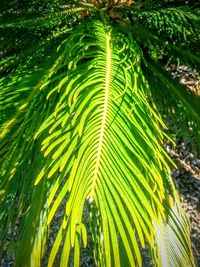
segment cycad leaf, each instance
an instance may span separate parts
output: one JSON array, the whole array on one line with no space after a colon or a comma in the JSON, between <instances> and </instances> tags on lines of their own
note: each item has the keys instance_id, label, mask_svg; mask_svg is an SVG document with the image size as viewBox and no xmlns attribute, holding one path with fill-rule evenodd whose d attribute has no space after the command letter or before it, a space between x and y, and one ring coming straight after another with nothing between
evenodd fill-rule
<instances>
[{"instance_id":1,"label":"cycad leaf","mask_svg":"<svg viewBox=\"0 0 200 267\"><path fill-rule=\"evenodd\" d=\"M17 116L5 123L1 135L3 153L2 176L0 184L1 208L10 204L13 211L20 202L23 213L18 212L16 217L11 213L2 212L2 220L7 226L5 231L0 225L0 235L4 237L10 224L14 225L18 218L23 218L24 222L19 228L19 245L16 249L17 266L38 266L43 253L47 234L46 228L51 224L59 206L65 203L65 211L61 224L50 253L48 267L53 266L60 247L62 246L60 267L66 266L70 258L70 250L74 247L75 265L79 266L81 239L86 244L86 235L82 217L86 201L90 208L96 260L99 266L142 266L141 250L147 242L153 250L157 235L155 225L159 225L160 221L168 217L168 210L177 198L171 178L168 163L172 163L163 148L163 140L165 135L161 129L165 127L156 109L146 97L149 88L140 66L143 55L141 49L133 37L132 33L128 34L114 24L105 16L103 20L86 19L59 45L57 58L31 92L28 99L18 111ZM178 245L189 241L180 235L176 235ZM23 243L27 243L27 253L24 257ZM32 226L29 230L29 224L32 220ZM42 195L37 200L37 193ZM94 221L99 226L97 230Z\"/></svg>"},{"instance_id":2,"label":"cycad leaf","mask_svg":"<svg viewBox=\"0 0 200 267\"><path fill-rule=\"evenodd\" d=\"M23 14L19 14L17 17L13 15L7 14L1 17L0 20L0 29L4 30L10 28L16 28L14 29L21 28L36 29L41 31L44 28L48 29L48 30L52 28L59 27L65 21L69 20L69 16L71 20L76 19L77 15L80 11L84 10L80 8L69 8L71 9L54 12L45 12L41 14L28 12L30 13L27 15Z\"/></svg>"},{"instance_id":3,"label":"cycad leaf","mask_svg":"<svg viewBox=\"0 0 200 267\"><path fill-rule=\"evenodd\" d=\"M194 266L193 256L191 258L192 253L191 248L186 244L190 244L190 240L187 240L188 236L189 236L190 228L188 223L188 219L184 213L180 209L180 207L175 206L169 211L169 215L165 220L161 220L159 225L155 225L156 233L156 240L157 245L155 249L154 259L156 263L156 266L164 266L168 267L172 266L176 267L181 266ZM182 240L182 242L179 241Z\"/></svg>"},{"instance_id":4,"label":"cycad leaf","mask_svg":"<svg viewBox=\"0 0 200 267\"><path fill-rule=\"evenodd\" d=\"M61 172L60 176L70 171L70 175L66 182L62 196L66 195L68 190L68 199L66 205L66 217L63 221L62 226L67 232L64 244L61 265L68 259L69 244L74 247L77 228L82 221L82 210L86 199L91 203L95 202L95 207L100 210L102 221L102 232L105 241L97 240L98 246L102 247L99 251L106 254L98 256L102 265L104 261L108 265L114 262L120 262L119 251L111 241L119 236L131 265L141 265L140 246L137 241L138 236L143 247L145 239L152 245L154 238L152 221L157 220L158 214L163 215L162 201L164 201L166 192L165 187L173 193L173 188L166 177L165 171L170 171L165 163L167 157L161 146L163 134L159 127L163 123L150 106L145 97L146 84L140 68L138 64L142 53L139 48L130 37L126 39L123 33L117 33L114 27L105 28L99 21L95 23L89 23L84 30L81 25L61 47L68 60L68 75L58 86L61 95L55 109L56 118L52 123L57 127L45 126L49 124L50 116L37 132L44 134L49 128L49 133L53 136L58 133L55 137L50 139L49 145L44 150L45 157L54 159L46 171L46 176L56 182L55 177ZM49 266L52 265L62 239L60 231L51 252ZM56 211L56 205L50 206L51 221ZM61 200L60 195L55 198L55 204L59 196L58 204ZM71 46L79 41L79 45ZM66 112L70 113L66 120ZM57 130L62 127L62 132ZM64 134L65 140L61 141Z\"/></svg>"},{"instance_id":5,"label":"cycad leaf","mask_svg":"<svg viewBox=\"0 0 200 267\"><path fill-rule=\"evenodd\" d=\"M189 2L184 1L186 0L165 0L161 1L157 0L146 0L145 3L145 4L150 10L154 9L158 9L172 7L180 8L181 7L188 7L192 8L200 6L198 5L200 4L196 1L192 0Z\"/></svg>"},{"instance_id":6,"label":"cycad leaf","mask_svg":"<svg viewBox=\"0 0 200 267\"><path fill-rule=\"evenodd\" d=\"M175 9L169 9L159 10L155 12L151 11L147 12L141 12L137 14L131 11L127 11L133 26L132 30L129 26L129 31L133 31L135 34L138 42L148 50L148 51L152 49L156 51L157 55L162 57L166 54L169 55L175 59L179 58L179 60L192 67L198 69L200 63L199 58L198 51L198 47L200 42L199 37L200 28L199 27L199 18L198 11L184 10L180 9L173 8Z\"/></svg>"},{"instance_id":7,"label":"cycad leaf","mask_svg":"<svg viewBox=\"0 0 200 267\"><path fill-rule=\"evenodd\" d=\"M200 101L200 97L199 96L194 94L188 90L186 86L179 84L178 81L171 78L170 75L157 64L150 60L149 61L148 59L147 64L149 68L154 74L154 75L158 76L161 81L161 83L165 84L166 87L168 87L172 95L177 99L179 99L186 108L187 112L192 115L195 121L199 124L200 124L199 115L200 111L200 107L199 105Z\"/></svg>"},{"instance_id":8,"label":"cycad leaf","mask_svg":"<svg viewBox=\"0 0 200 267\"><path fill-rule=\"evenodd\" d=\"M142 12L139 14L137 16L141 24L145 25L145 26L150 28L154 31L156 31L166 37L166 40L170 40L174 43L182 44L183 40L186 44L188 43L192 43L199 40L199 19L198 12L191 11L191 10L175 8L170 8L168 9L159 9L158 11Z\"/></svg>"}]
</instances>

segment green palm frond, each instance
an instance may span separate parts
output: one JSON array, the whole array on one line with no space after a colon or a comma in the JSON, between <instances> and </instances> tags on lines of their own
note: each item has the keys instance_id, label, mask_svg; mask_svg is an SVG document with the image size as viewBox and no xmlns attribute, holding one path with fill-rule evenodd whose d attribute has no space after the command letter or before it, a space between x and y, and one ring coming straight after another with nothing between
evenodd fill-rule
<instances>
[{"instance_id":1,"label":"green palm frond","mask_svg":"<svg viewBox=\"0 0 200 267\"><path fill-rule=\"evenodd\" d=\"M158 266L186 266L186 264L191 267L191 261L190 254L185 253L185 250L190 251L189 247L185 248L185 244L188 244L189 229L188 221L184 213L180 209L176 204L169 212L169 216L166 221L162 221L160 224L155 226L156 232L156 238L158 246L154 250L154 259ZM180 244L180 239L184 238L184 243Z\"/></svg>"},{"instance_id":2,"label":"green palm frond","mask_svg":"<svg viewBox=\"0 0 200 267\"><path fill-rule=\"evenodd\" d=\"M163 35L155 36L154 32L150 29L137 25L132 29L133 33L138 32L137 40L142 46L144 45L146 49L145 49L149 56L152 56L152 48L155 50L156 54L156 58L159 58L160 55L167 56L167 58L179 59L179 60L187 65L191 66L192 69L199 69L200 62L198 52L195 52L195 50L191 51L186 43L185 46L181 46L179 47L175 44L173 44L166 40L166 39ZM194 48L197 47L197 42L194 46ZM144 37L145 39L147 43L144 43Z\"/></svg>"},{"instance_id":3,"label":"green palm frond","mask_svg":"<svg viewBox=\"0 0 200 267\"><path fill-rule=\"evenodd\" d=\"M155 266L195 266L190 244L188 220L182 210L170 174L170 167L173 163L164 149L164 139L169 138L165 133L166 128L154 100L153 80L157 80L164 91L182 103L188 116L198 125L199 99L180 86L165 73L151 55L149 47L154 45L160 48L165 46L165 39L170 43L166 55L186 56L181 51L179 55L174 44L166 37L160 38L159 28L163 28L161 12L152 10L152 14L135 6L138 11L132 13L133 5L119 1L69 1L63 12L63 1L53 1L47 5L45 0L26 3L36 9L40 1L45 13L33 15L32 10L23 15L24 9L18 1L9 1L9 8L21 9L16 20L11 16L0 22L2 33L3 58L1 62L2 77L0 81L0 141L0 240L0 256L9 246L14 250L16 266L40 267L50 236L49 232L59 209L65 210L48 256L48 266L56 266L58 260L61 267L68 266L72 260L75 266L80 266L81 246L87 246L87 228L83 215L86 207L90 215L89 221L94 247L94 255L97 266L142 266L142 251L148 244ZM184 23L188 22L186 12L174 10L170 16L168 8L165 15L178 21L173 28L173 37L176 31L185 45L192 31L188 26L184 34L178 25L180 20ZM197 54L192 53L187 58L198 63ZM191 13L191 18L196 29L198 18ZM22 46L9 43L16 38L22 42ZM156 14L160 20L157 26L153 21ZM33 31L35 38L31 46L31 31ZM167 20L167 28L174 26ZM126 15L126 19L122 19L122 12ZM146 18L143 24L140 16ZM51 6L54 11L47 13ZM5 241L9 232L9 242ZM53 16L53 22L48 21Z\"/></svg>"},{"instance_id":4,"label":"green palm frond","mask_svg":"<svg viewBox=\"0 0 200 267\"><path fill-rule=\"evenodd\" d=\"M166 71L162 70L162 69L159 65L154 62L149 60L147 63L148 67L148 69L152 71L152 76L157 74L160 86L162 83L162 88L165 88L164 92L165 91L170 91L170 92L173 96L173 98L177 99L186 107L186 111L184 112L188 112L194 118L194 122L195 120L199 126L200 124L199 116L200 108L199 104L200 98L200 96L196 95L195 95L190 91L189 91L187 87L178 83L176 80L172 79Z\"/></svg>"},{"instance_id":5,"label":"green palm frond","mask_svg":"<svg viewBox=\"0 0 200 267\"><path fill-rule=\"evenodd\" d=\"M44 14L32 13L27 14L29 15L19 14L17 17L10 14L7 14L2 17L0 21L0 29L2 29L6 30L9 28L15 28L15 30L18 28L23 28L34 29L39 26L39 30L43 29L42 28L50 30L52 28L56 27L60 27L60 25L64 23L64 21L71 19L75 19L78 12L84 10L83 8L70 8L70 10L66 10L54 12L45 12Z\"/></svg>"},{"instance_id":6,"label":"green palm frond","mask_svg":"<svg viewBox=\"0 0 200 267\"><path fill-rule=\"evenodd\" d=\"M191 135L194 136L197 141L195 144L198 150L200 145L198 141L199 137L199 132L200 122L199 118L200 108L199 104L200 100L200 97L191 92L186 86L181 84L176 80L171 77L162 67L161 65L155 62L148 58L147 62L147 67L145 73L145 77L147 78L150 89L151 90L153 99L160 111L168 118L168 117L182 125L181 130L183 136L187 138L191 138Z\"/></svg>"},{"instance_id":7,"label":"green palm frond","mask_svg":"<svg viewBox=\"0 0 200 267\"><path fill-rule=\"evenodd\" d=\"M148 50L153 48L157 53L159 55L167 55L169 59L169 55L174 58L178 58L186 64L198 70L200 65L198 49L200 43L199 36L199 19L198 12L193 12L190 10L175 9L169 8L170 9L159 10L155 12L144 12L136 13L132 11L128 10L129 17L133 26L129 30L133 31L136 35L137 41Z\"/></svg>"},{"instance_id":8,"label":"green palm frond","mask_svg":"<svg viewBox=\"0 0 200 267\"><path fill-rule=\"evenodd\" d=\"M170 38L174 43L182 41L186 41L190 42L194 41L199 38L199 34L196 30L195 24L197 25L199 22L199 17L197 12L197 14L189 9L167 8L169 9L160 10L152 12L141 12L138 16L141 23L155 31L164 35L169 42Z\"/></svg>"},{"instance_id":9,"label":"green palm frond","mask_svg":"<svg viewBox=\"0 0 200 267\"><path fill-rule=\"evenodd\" d=\"M188 2L187 2L184 0L165 0L161 1L157 0L156 1L152 0L145 0L145 5L151 10L163 8L176 7L174 8L184 7L195 8L199 8L199 3L196 1L192 0Z\"/></svg>"},{"instance_id":10,"label":"green palm frond","mask_svg":"<svg viewBox=\"0 0 200 267\"><path fill-rule=\"evenodd\" d=\"M10 1L2 0L0 4L0 8L1 12L5 13L9 12L10 13L25 13L30 11L34 11L39 12L46 10L53 10L51 9L57 10L61 9L62 5L66 4L66 2L67 1L57 0L48 1L44 0L32 0L28 1L22 0L23 1L13 0ZM67 2L71 2L69 0Z\"/></svg>"},{"instance_id":11,"label":"green palm frond","mask_svg":"<svg viewBox=\"0 0 200 267\"><path fill-rule=\"evenodd\" d=\"M33 61L32 58L35 53L38 55L44 54L44 50L48 48L48 44L56 41L56 39L65 34L69 31L73 24L75 24L79 17L78 12L84 10L79 8L73 8L66 11L55 12L51 12L38 15L39 14L30 13L26 16L21 14L16 17L16 15L12 16L10 14L2 16L0 23L0 31L2 32L2 36L1 41L3 58L0 62L0 68L1 72L11 70L20 64L21 65L27 65L27 58L31 59L28 61ZM66 23L67 20L70 23ZM13 39L15 40L13 43Z\"/></svg>"}]
</instances>

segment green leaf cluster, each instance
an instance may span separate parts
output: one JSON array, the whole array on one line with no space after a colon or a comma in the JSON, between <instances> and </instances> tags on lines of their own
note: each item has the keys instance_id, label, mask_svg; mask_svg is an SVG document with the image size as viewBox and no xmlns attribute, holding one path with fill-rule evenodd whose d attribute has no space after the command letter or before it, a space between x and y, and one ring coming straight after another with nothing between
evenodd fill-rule
<instances>
[{"instance_id":1,"label":"green leaf cluster","mask_svg":"<svg viewBox=\"0 0 200 267\"><path fill-rule=\"evenodd\" d=\"M72 261L75 266L80 266L81 248L88 245L88 227L92 236L96 266L142 266L142 251L148 245L155 266L172 266L176 267L195 266L190 243L190 226L187 218L181 207L170 173L170 167L174 164L164 150L164 140L169 138L166 134L166 127L161 115L166 115L170 118L180 116L180 121L190 133L187 126L192 124L193 135L198 136L199 116L199 96L193 94L171 77L164 68L166 60L180 60L193 68L199 68L199 57L197 49L199 38L199 7L193 3L185 5L185 1L97 1L44 1L40 0L22 1L2 2L2 14L0 21L2 59L0 65L2 75L0 79L0 238L0 254L9 249L14 252L16 267L43 266L43 257L48 254L48 266L68 266ZM51 235L51 228L61 208L63 212L59 227L50 250L46 251ZM84 214L87 206L89 214L89 225L85 225Z\"/></svg>"}]
</instances>

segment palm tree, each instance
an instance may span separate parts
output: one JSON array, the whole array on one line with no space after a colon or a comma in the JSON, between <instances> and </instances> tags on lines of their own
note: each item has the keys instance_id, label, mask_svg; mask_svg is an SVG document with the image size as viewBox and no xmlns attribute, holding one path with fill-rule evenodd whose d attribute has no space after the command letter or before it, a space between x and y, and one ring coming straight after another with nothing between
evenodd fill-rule
<instances>
[{"instance_id":1,"label":"palm tree","mask_svg":"<svg viewBox=\"0 0 200 267\"><path fill-rule=\"evenodd\" d=\"M155 266L184 267L195 266L190 243L190 228L188 220L181 207L170 173L170 167L174 164L164 150L164 140L169 139L161 115L168 119L175 117L190 135L198 136L199 116L199 97L194 95L165 71L166 62L177 60L193 68L198 68L200 59L198 52L199 37L199 7L196 1L168 0L157 1L105 0L31 0L27 1L11 0L3 0L0 5L2 10L0 22L1 40L1 53L0 130L0 156L1 160L0 173L0 255L6 248L15 254L15 267L34 267L41 266L41 260L51 237L51 227L57 213L62 209L62 218L48 255L48 267L54 266L55 258L61 267L67 266L72 261L75 267L80 265L80 252L82 246L87 246L87 231L91 232L96 266L142 266L142 251L147 245Z\"/></svg>"}]
</instances>

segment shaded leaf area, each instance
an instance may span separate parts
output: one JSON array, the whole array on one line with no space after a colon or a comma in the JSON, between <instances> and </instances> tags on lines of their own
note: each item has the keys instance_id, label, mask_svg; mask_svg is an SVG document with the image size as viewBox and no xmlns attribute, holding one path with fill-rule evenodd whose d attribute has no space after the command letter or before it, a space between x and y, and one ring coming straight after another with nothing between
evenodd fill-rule
<instances>
[{"instance_id":1,"label":"shaded leaf area","mask_svg":"<svg viewBox=\"0 0 200 267\"><path fill-rule=\"evenodd\" d=\"M148 53L153 60L162 59L165 64L169 60L169 56L174 58L175 60L178 58L187 65L194 69L194 68L199 69L199 57L197 48L200 44L199 37L199 27L196 25L199 25L199 14L191 11L185 10L170 9L163 10L165 11L160 10L156 12L148 13L143 12L134 16L132 21L133 27L133 31L137 31L138 33L137 39ZM139 19L140 24L137 23Z\"/></svg>"},{"instance_id":2,"label":"shaded leaf area","mask_svg":"<svg viewBox=\"0 0 200 267\"><path fill-rule=\"evenodd\" d=\"M24 1L26 0L18 1L12 0L10 1L2 0L0 4L0 8L1 12L6 12L11 13L13 12L17 14L22 13L33 12L31 11L40 12L50 10L60 10L62 6L63 5L67 2L65 1L58 0L48 1L42 0L38 0Z\"/></svg>"},{"instance_id":3,"label":"shaded leaf area","mask_svg":"<svg viewBox=\"0 0 200 267\"><path fill-rule=\"evenodd\" d=\"M162 69L161 68L160 58L156 63L151 60L147 63L149 67L146 71L146 76L150 85L152 96L159 110L163 115L164 120L167 125L169 124L169 128L173 128L173 136L178 136L187 140L191 140L195 150L196 148L199 155L199 122L200 124L199 117L199 104L200 100L199 91L199 75L197 71L179 63L177 65L178 60L176 61L172 58L166 66L166 70ZM170 123L171 121L172 125Z\"/></svg>"},{"instance_id":4,"label":"shaded leaf area","mask_svg":"<svg viewBox=\"0 0 200 267\"><path fill-rule=\"evenodd\" d=\"M199 225L200 211L199 207L200 201L200 161L195 152L193 144L189 141L182 138L176 136L173 141L176 141L176 148L171 144L166 144L166 148L169 153L177 165L178 169L172 169L172 176L175 182L178 191L181 198L181 202L184 209L186 211L191 223L191 236L193 252L195 259L196 266L199 266L200 262L200 253L199 255L200 247L200 223ZM175 128L171 125L171 129Z\"/></svg>"},{"instance_id":5,"label":"shaded leaf area","mask_svg":"<svg viewBox=\"0 0 200 267\"><path fill-rule=\"evenodd\" d=\"M154 9L161 8L174 7L178 8L179 7L188 7L192 8L199 7L199 3L196 1L192 1L194 0L187 2L189 1L181 0L166 0L162 1L156 0L157 1L150 0L146 0L145 2L147 5L148 6L152 8L152 9L156 8Z\"/></svg>"},{"instance_id":6,"label":"shaded leaf area","mask_svg":"<svg viewBox=\"0 0 200 267\"><path fill-rule=\"evenodd\" d=\"M178 116L174 116L174 119L168 120L167 123L168 127L168 131L176 144L175 146L168 142L166 144L166 149L169 154L173 159L178 168L172 169L172 176L174 180L181 199L182 206L187 213L191 223L191 235L193 252L195 259L196 266L200 266L200 225L199 221L200 215L200 163L198 151L198 139L192 132L192 124L187 125L190 129L190 135L186 135L187 131L180 127L179 119ZM187 86L188 90L192 92L196 95L200 95L199 77L198 73L184 65L174 63L167 66L167 70L173 75L171 76L178 78L181 83ZM166 118L167 121L167 115Z\"/></svg>"},{"instance_id":7,"label":"shaded leaf area","mask_svg":"<svg viewBox=\"0 0 200 267\"><path fill-rule=\"evenodd\" d=\"M48 62L49 56L53 56L55 49L72 28L76 24L78 16L76 13L78 9L75 9L70 11L43 13L45 14L39 14L31 12L30 14L22 15L4 14L0 20L1 45L0 46L2 58L0 64L1 75L9 79L7 75L12 72L16 72L15 76L22 76L22 70L29 70L36 69L43 61ZM66 20L72 21L66 24Z\"/></svg>"}]
</instances>

